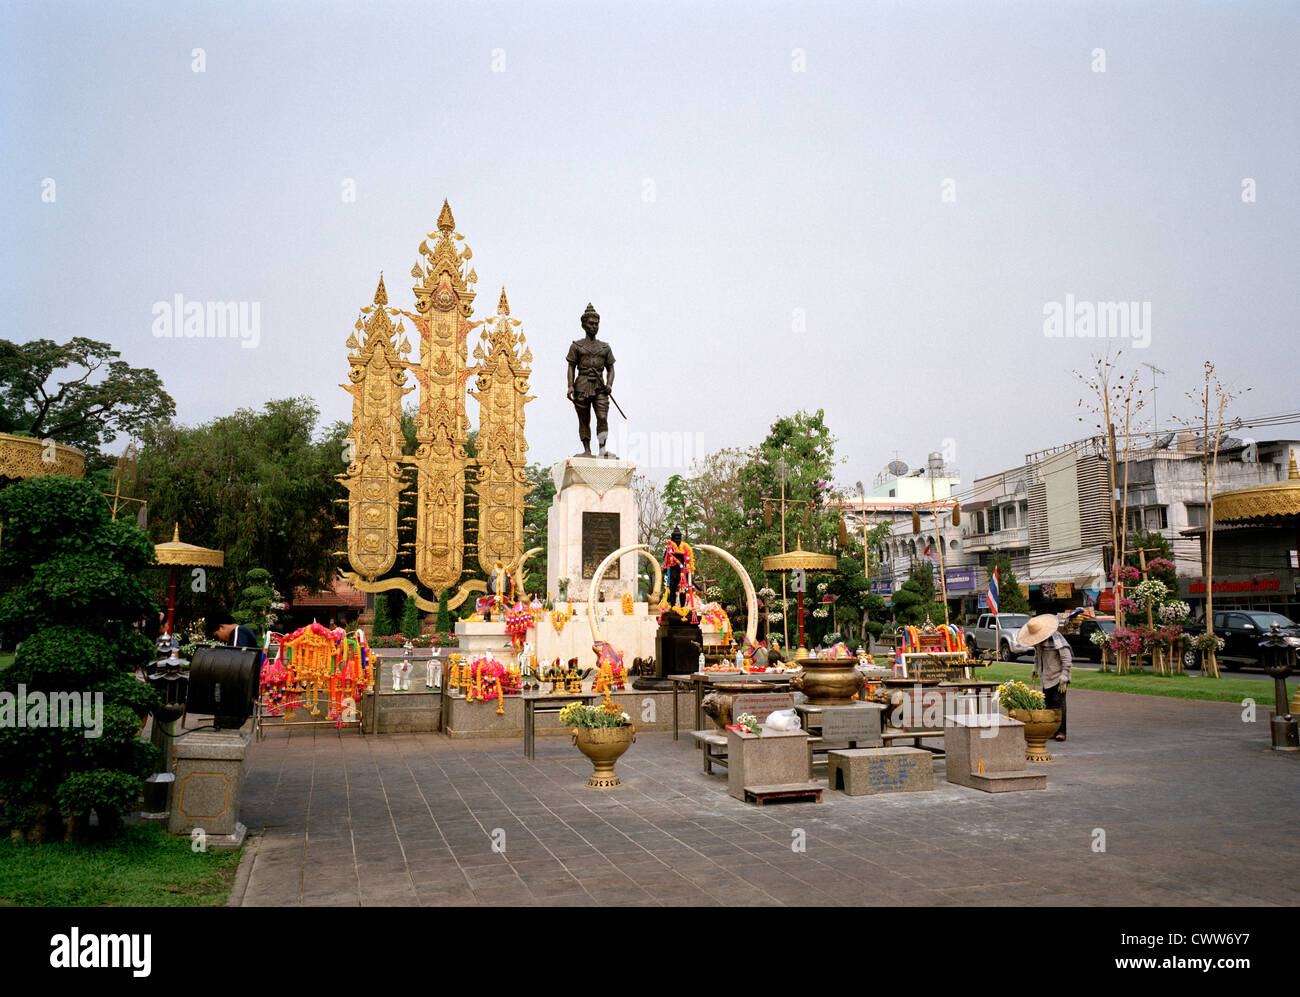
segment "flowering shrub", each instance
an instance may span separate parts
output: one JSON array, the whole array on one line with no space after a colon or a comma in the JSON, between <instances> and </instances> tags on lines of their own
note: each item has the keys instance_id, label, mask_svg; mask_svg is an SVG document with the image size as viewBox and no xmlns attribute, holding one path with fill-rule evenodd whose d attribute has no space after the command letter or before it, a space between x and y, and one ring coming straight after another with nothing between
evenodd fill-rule
<instances>
[{"instance_id":1,"label":"flowering shrub","mask_svg":"<svg viewBox=\"0 0 1300 997\"><path fill-rule=\"evenodd\" d=\"M1217 651L1222 649L1225 643L1223 639L1207 632L1197 635L1193 640L1193 645L1199 650L1203 652L1207 652L1211 650Z\"/></svg>"},{"instance_id":2,"label":"flowering shrub","mask_svg":"<svg viewBox=\"0 0 1300 997\"><path fill-rule=\"evenodd\" d=\"M1137 582L1141 576L1139 569L1130 565L1122 565L1112 573L1113 579L1121 583L1126 583Z\"/></svg>"},{"instance_id":3,"label":"flowering shrub","mask_svg":"<svg viewBox=\"0 0 1300 997\"><path fill-rule=\"evenodd\" d=\"M998 694L1000 705L1007 710L1037 710L1045 708L1045 696L1041 691L1035 690L1018 681L998 685Z\"/></svg>"},{"instance_id":4,"label":"flowering shrub","mask_svg":"<svg viewBox=\"0 0 1300 997\"><path fill-rule=\"evenodd\" d=\"M1148 562L1147 568L1150 573L1163 574L1167 574L1174 573L1176 569L1174 564L1171 560L1164 558L1155 558Z\"/></svg>"},{"instance_id":5,"label":"flowering shrub","mask_svg":"<svg viewBox=\"0 0 1300 997\"><path fill-rule=\"evenodd\" d=\"M1092 633L1089 639L1092 644L1099 647L1109 647L1109 636L1105 631L1098 629Z\"/></svg>"},{"instance_id":6,"label":"flowering shrub","mask_svg":"<svg viewBox=\"0 0 1300 997\"><path fill-rule=\"evenodd\" d=\"M1126 616L1131 616L1139 614L1143 607L1137 600L1123 596L1118 602L1118 608L1120 612Z\"/></svg>"},{"instance_id":7,"label":"flowering shrub","mask_svg":"<svg viewBox=\"0 0 1300 997\"><path fill-rule=\"evenodd\" d=\"M1176 601L1162 605L1158 609L1158 614L1161 621L1167 624L1176 624L1185 622L1191 616L1191 609L1188 603L1180 601Z\"/></svg>"},{"instance_id":8,"label":"flowering shrub","mask_svg":"<svg viewBox=\"0 0 1300 997\"><path fill-rule=\"evenodd\" d=\"M1126 629L1118 629L1112 634L1110 646L1117 653L1131 655L1140 655L1145 648L1144 633L1138 629L1124 628Z\"/></svg>"},{"instance_id":9,"label":"flowering shrub","mask_svg":"<svg viewBox=\"0 0 1300 997\"><path fill-rule=\"evenodd\" d=\"M1153 608L1157 607L1169 597L1169 588L1165 583L1155 579L1149 579L1140 583L1133 589L1131 594L1132 600L1138 604L1140 609L1145 610L1149 605Z\"/></svg>"},{"instance_id":10,"label":"flowering shrub","mask_svg":"<svg viewBox=\"0 0 1300 997\"><path fill-rule=\"evenodd\" d=\"M1151 634L1151 638L1154 643L1163 647L1173 647L1183 636L1182 628L1177 625L1166 625L1154 629Z\"/></svg>"}]
</instances>

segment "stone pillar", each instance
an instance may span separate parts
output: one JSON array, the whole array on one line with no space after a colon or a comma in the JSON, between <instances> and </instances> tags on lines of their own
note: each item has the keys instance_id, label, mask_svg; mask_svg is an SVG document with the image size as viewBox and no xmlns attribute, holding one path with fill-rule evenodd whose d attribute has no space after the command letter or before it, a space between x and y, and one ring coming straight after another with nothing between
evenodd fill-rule
<instances>
[{"instance_id":1,"label":"stone pillar","mask_svg":"<svg viewBox=\"0 0 1300 997\"><path fill-rule=\"evenodd\" d=\"M551 471L557 490L548 521L548 555L547 590L559 601L558 579L569 578L567 599L577 604L587 601L594 570L607 554L621 547L637 543L638 528L636 502L629 483L636 466L631 461L576 457L556 463ZM606 602L618 603L624 591L636 596L637 563L639 555L631 554L621 558L607 571L603 584Z\"/></svg>"},{"instance_id":2,"label":"stone pillar","mask_svg":"<svg viewBox=\"0 0 1300 997\"><path fill-rule=\"evenodd\" d=\"M175 761L168 827L169 833L189 835L196 828L203 830L207 848L239 847L248 829L238 821L244 759L250 736L240 731L202 731L182 736L174 742Z\"/></svg>"}]
</instances>

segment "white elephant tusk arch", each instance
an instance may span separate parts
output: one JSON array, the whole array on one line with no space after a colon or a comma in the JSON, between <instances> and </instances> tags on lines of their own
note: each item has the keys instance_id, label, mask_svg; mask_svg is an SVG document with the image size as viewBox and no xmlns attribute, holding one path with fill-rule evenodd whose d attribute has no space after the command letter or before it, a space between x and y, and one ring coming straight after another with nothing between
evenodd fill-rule
<instances>
[{"instance_id":1,"label":"white elephant tusk arch","mask_svg":"<svg viewBox=\"0 0 1300 997\"><path fill-rule=\"evenodd\" d=\"M627 554L635 552L646 556L658 570L659 565L650 554L648 544L637 544L620 548L612 552L604 558L596 570L590 584L587 602L587 615L594 643L602 641L603 637L600 631L595 612L595 606L605 572L614 561ZM661 574L656 571L656 592L661 586Z\"/></svg>"},{"instance_id":2,"label":"white elephant tusk arch","mask_svg":"<svg viewBox=\"0 0 1300 997\"><path fill-rule=\"evenodd\" d=\"M730 553L712 545L696 544L694 550L715 554L728 563L739 575L745 593L747 617L745 631L746 636L751 644L756 643L757 623L757 596L750 577L741 563Z\"/></svg>"}]
</instances>

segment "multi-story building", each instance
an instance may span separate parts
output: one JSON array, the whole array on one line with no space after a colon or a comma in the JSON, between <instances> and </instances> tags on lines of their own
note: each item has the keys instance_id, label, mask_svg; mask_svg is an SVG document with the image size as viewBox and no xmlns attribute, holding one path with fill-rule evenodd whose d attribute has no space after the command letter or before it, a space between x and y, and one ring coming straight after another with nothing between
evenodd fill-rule
<instances>
[{"instance_id":1,"label":"multi-story building","mask_svg":"<svg viewBox=\"0 0 1300 997\"><path fill-rule=\"evenodd\" d=\"M1108 572L1112 555L1112 515L1130 537L1137 530L1158 533L1169 541L1183 596L1196 608L1205 600L1198 528L1205 524L1204 454L1201 439L1186 433L1170 434L1154 444L1117 452L1113 508L1106 439L1098 436L1027 454L1024 465L974 480L970 500L961 502L961 525L950 522L957 501L947 481L936 506L930 505L928 478L919 477L925 488L841 503L854 527L890 521L890 533L876 550L880 566L871 579L874 591L887 596L903 583L917 562L928 562L937 575L941 551L950 602L958 615L972 616L981 609L992 559L1005 554L1036 611L1056 611L1085 604L1113 609ZM1276 537L1267 551L1251 548L1216 561L1216 584L1226 577L1238 590L1287 605L1294 604L1297 583ZM1253 441L1223 440L1214 471L1216 493L1285 479L1293 441ZM1265 585L1242 582L1235 576L1267 569L1271 573ZM912 533L912 510L921 509L921 534Z\"/></svg>"}]
</instances>

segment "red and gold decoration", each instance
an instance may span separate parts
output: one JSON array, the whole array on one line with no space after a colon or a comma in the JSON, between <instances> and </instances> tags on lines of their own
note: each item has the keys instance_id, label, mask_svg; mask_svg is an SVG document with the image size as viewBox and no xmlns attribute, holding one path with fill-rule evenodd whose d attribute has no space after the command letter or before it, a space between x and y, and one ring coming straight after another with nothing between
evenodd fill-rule
<instances>
[{"instance_id":1,"label":"red and gold decoration","mask_svg":"<svg viewBox=\"0 0 1300 997\"><path fill-rule=\"evenodd\" d=\"M269 634L268 649L260 675L261 708L270 716L292 719L297 708L306 708L312 717L320 716L324 704L327 718L339 724L359 720L355 704L374 687L373 666L363 632L359 629L352 635L341 629L329 630L316 622L287 634ZM274 656L269 651L272 643L276 646Z\"/></svg>"}]
</instances>

